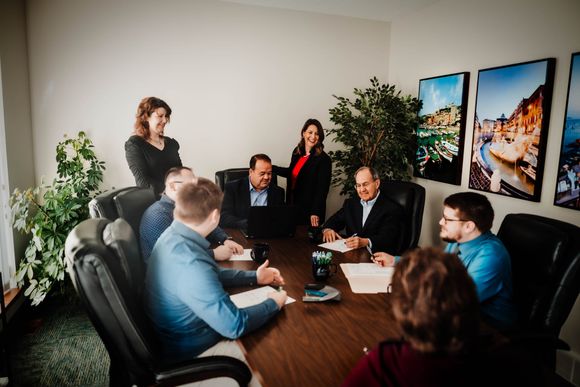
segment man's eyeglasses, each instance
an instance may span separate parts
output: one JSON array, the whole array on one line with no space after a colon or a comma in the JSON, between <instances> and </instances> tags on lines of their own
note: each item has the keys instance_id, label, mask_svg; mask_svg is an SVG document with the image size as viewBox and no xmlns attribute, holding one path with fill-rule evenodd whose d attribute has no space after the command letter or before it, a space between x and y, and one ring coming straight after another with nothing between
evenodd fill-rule
<instances>
[{"instance_id":1,"label":"man's eyeglasses","mask_svg":"<svg viewBox=\"0 0 580 387\"><path fill-rule=\"evenodd\" d=\"M367 188L370 184L373 184L370 182L365 182L361 184L354 184L355 189Z\"/></svg>"},{"instance_id":2,"label":"man's eyeglasses","mask_svg":"<svg viewBox=\"0 0 580 387\"><path fill-rule=\"evenodd\" d=\"M444 216L442 216L444 223L453 222L466 222L470 220L464 219L451 219Z\"/></svg>"}]
</instances>

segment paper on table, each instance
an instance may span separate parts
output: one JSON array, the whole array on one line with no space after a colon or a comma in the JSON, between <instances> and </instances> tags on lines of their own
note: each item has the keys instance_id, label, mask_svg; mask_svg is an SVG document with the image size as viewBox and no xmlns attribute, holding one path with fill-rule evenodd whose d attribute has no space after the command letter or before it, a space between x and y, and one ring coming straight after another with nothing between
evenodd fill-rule
<instances>
[{"instance_id":1,"label":"paper on table","mask_svg":"<svg viewBox=\"0 0 580 387\"><path fill-rule=\"evenodd\" d=\"M342 263L340 266L349 282L349 284L353 293L381 293L390 292L390 286L394 269L393 267L380 267L373 263L346 264Z\"/></svg>"},{"instance_id":2,"label":"paper on table","mask_svg":"<svg viewBox=\"0 0 580 387\"><path fill-rule=\"evenodd\" d=\"M344 239L338 239L333 242L329 242L323 243L317 246L332 250L342 252L346 252L354 249L346 246L345 241Z\"/></svg>"},{"instance_id":3,"label":"paper on table","mask_svg":"<svg viewBox=\"0 0 580 387\"><path fill-rule=\"evenodd\" d=\"M349 275L383 275L392 276L394 269L393 267L382 267L374 263L360 263L356 264L343 264L348 267Z\"/></svg>"},{"instance_id":4,"label":"paper on table","mask_svg":"<svg viewBox=\"0 0 580 387\"><path fill-rule=\"evenodd\" d=\"M258 288L254 289L244 292L229 296L231 300L238 308L243 308L258 304L262 302L267 299L267 294L277 290L270 286L265 286ZM288 296L285 305L295 302L296 300Z\"/></svg>"},{"instance_id":5,"label":"paper on table","mask_svg":"<svg viewBox=\"0 0 580 387\"><path fill-rule=\"evenodd\" d=\"M232 255L232 258L231 256L230 261L252 261L251 254L250 256L251 250L252 249L244 249L244 251L242 255Z\"/></svg>"}]
</instances>

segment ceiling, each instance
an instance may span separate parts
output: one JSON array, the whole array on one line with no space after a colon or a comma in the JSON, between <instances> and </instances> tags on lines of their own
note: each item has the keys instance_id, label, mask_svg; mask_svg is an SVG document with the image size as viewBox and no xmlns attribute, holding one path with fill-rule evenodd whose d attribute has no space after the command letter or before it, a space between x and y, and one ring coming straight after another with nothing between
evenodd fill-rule
<instances>
[{"instance_id":1,"label":"ceiling","mask_svg":"<svg viewBox=\"0 0 580 387\"><path fill-rule=\"evenodd\" d=\"M439 0L221 0L229 2L250 5L292 10L351 17L382 21L392 21L405 14L436 3Z\"/></svg>"}]
</instances>

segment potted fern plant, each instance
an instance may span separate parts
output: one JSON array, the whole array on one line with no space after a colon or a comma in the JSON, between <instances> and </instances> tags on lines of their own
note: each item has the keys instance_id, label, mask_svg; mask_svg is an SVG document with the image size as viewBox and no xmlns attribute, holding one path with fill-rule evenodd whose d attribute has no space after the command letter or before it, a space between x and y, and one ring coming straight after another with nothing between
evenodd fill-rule
<instances>
[{"instance_id":1,"label":"potted fern plant","mask_svg":"<svg viewBox=\"0 0 580 387\"><path fill-rule=\"evenodd\" d=\"M43 184L23 190L15 189L9 200L12 212L13 228L31 237L15 275L19 287L26 287L24 295L31 300L32 305L39 305L54 287L59 285L61 292L64 288L65 269L64 264L64 245L67 235L75 226L88 217L88 203L97 192L103 177L104 163L96 158L93 143L81 130L76 138L66 138L56 146L57 176L50 185Z\"/></svg>"},{"instance_id":2,"label":"potted fern plant","mask_svg":"<svg viewBox=\"0 0 580 387\"><path fill-rule=\"evenodd\" d=\"M344 149L329 152L334 164L332 183L337 186L341 186L341 195L354 194L354 173L360 166L372 166L378 171L383 179L392 180L410 180L410 170L416 145L416 129L419 122L418 113L422 103L415 97L401 95L401 91L397 91L394 85L382 84L374 76L370 81L372 86L363 90L354 88L354 100L334 95L339 104L329 110L331 121L337 126L327 131L332 137L334 142L342 143Z\"/></svg>"}]
</instances>

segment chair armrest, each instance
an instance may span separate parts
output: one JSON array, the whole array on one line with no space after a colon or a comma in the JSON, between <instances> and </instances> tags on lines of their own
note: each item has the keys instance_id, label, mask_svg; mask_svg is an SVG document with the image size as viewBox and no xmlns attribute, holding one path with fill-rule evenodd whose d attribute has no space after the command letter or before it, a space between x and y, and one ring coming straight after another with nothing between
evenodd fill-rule
<instances>
[{"instance_id":1,"label":"chair armrest","mask_svg":"<svg viewBox=\"0 0 580 387\"><path fill-rule=\"evenodd\" d=\"M172 386L202 380L220 377L228 377L237 381L238 385L243 386L247 386L250 381L252 376L251 372L246 364L240 360L226 356L211 356L192 359L192 360L167 366L167 369L159 370L155 371L156 384L162 386Z\"/></svg>"}]
</instances>

